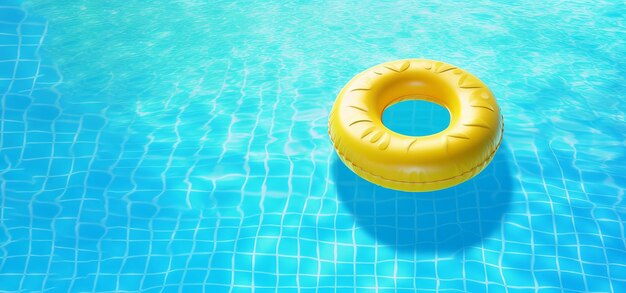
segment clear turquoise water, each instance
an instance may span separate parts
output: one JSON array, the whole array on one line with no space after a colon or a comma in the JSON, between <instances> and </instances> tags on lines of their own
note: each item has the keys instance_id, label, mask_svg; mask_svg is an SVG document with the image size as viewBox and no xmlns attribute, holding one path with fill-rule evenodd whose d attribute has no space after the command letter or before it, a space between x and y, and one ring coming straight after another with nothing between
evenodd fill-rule
<instances>
[{"instance_id":1,"label":"clear turquoise water","mask_svg":"<svg viewBox=\"0 0 626 293\"><path fill-rule=\"evenodd\" d=\"M0 1L0 291L185 291L313 291L509 291L626 292L626 249L624 192L626 185L626 6L621 1L522 1L512 5L482 0L469 2L307 1L239 1L32 1L25 3ZM482 79L495 93L505 118L505 141L490 166L474 179L449 190L420 194L394 192L367 183L346 169L337 159L327 134L327 118L336 94L351 77L370 66L389 60L420 57L445 61L462 67ZM406 107L393 115L441 118L431 109Z\"/></svg>"}]
</instances>

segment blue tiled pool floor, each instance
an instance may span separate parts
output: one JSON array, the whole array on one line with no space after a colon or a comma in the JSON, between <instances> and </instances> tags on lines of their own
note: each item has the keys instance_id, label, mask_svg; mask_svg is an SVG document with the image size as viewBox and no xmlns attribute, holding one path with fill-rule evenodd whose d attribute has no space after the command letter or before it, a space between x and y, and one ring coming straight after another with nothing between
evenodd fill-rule
<instances>
[{"instance_id":1,"label":"blue tiled pool floor","mask_svg":"<svg viewBox=\"0 0 626 293\"><path fill-rule=\"evenodd\" d=\"M389 3L369 1L338 1L269 3L264 1L161 1L142 3L125 1L25 2L4 1L0 7L0 292L180 291L187 292L309 291L596 292L626 292L626 249L624 192L626 185L626 24L624 3L573 1L557 4L526 1L510 5L483 1L462 4L443 1ZM337 93L352 76L377 63L404 58L432 58L458 65L482 79L496 95L505 119L505 139L493 162L475 178L453 188L431 193L404 193L377 187L357 177L337 159L327 133L327 118ZM409 123L411 118L431 123L441 117L433 108L398 108L390 123Z\"/></svg>"}]
</instances>

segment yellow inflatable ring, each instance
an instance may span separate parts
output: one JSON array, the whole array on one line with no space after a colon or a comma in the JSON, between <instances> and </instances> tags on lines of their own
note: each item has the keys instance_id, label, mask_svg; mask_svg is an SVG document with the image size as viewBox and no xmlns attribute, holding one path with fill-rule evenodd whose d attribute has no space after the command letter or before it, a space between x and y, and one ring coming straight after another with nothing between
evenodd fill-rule
<instances>
[{"instance_id":1,"label":"yellow inflatable ring","mask_svg":"<svg viewBox=\"0 0 626 293\"><path fill-rule=\"evenodd\" d=\"M406 191L429 191L447 188L468 180L484 169L492 159L500 144L503 134L503 120L492 92L478 79L466 71L452 65L436 61L420 59L410 59L390 62L375 66L355 76L338 94L329 118L329 134L340 159L354 172L368 181L387 188ZM450 125L441 132L426 136L406 136L390 130L382 124L382 114L386 108L395 103L410 99L419 99L436 103L446 108L450 114Z\"/></svg>"}]
</instances>

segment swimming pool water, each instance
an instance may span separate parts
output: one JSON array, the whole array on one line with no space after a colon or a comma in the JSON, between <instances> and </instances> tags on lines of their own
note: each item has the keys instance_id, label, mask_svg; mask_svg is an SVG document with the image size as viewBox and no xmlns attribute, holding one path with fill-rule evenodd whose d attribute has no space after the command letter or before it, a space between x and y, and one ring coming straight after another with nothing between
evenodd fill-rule
<instances>
[{"instance_id":1,"label":"swimming pool water","mask_svg":"<svg viewBox=\"0 0 626 293\"><path fill-rule=\"evenodd\" d=\"M621 1L521 1L514 4L483 0L461 3L446 1L280 1L72 1L2 1L0 10L0 291L143 291L226 292L261 291L418 291L494 292L509 291L626 292L626 249L624 192L626 185L626 6ZM350 172L337 158L327 134L327 118L336 94L353 75L378 63L404 58L429 58L459 65L484 81L496 95L505 119L504 141L493 162L476 178L449 190L419 194L396 192L369 184ZM401 115L416 115L413 109L399 109Z\"/></svg>"}]
</instances>

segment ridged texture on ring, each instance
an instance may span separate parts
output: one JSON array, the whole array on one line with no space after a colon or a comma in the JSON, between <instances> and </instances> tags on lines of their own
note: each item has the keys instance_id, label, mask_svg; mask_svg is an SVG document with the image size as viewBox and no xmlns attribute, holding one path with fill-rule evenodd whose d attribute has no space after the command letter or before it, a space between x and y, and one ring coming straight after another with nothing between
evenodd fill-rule
<instances>
[{"instance_id":1,"label":"ridged texture on ring","mask_svg":"<svg viewBox=\"0 0 626 293\"><path fill-rule=\"evenodd\" d=\"M409 59L380 64L357 75L339 93L329 117L329 134L340 159L354 172L370 182L389 188L406 191L430 191L450 187L466 181L482 171L492 159L500 145L503 134L503 120L493 94L481 81L469 73L452 65L436 61L420 59ZM451 115L450 125L443 131L432 135L416 137L402 135L386 128L382 122L382 113L389 105L408 99L422 99L437 103L447 108Z\"/></svg>"}]
</instances>

